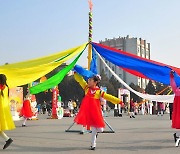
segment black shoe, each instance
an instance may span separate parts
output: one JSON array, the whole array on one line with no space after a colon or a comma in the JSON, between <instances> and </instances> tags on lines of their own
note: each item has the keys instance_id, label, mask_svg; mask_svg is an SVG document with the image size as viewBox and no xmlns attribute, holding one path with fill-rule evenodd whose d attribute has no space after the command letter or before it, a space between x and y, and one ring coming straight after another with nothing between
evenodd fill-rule
<instances>
[{"instance_id":1,"label":"black shoe","mask_svg":"<svg viewBox=\"0 0 180 154\"><path fill-rule=\"evenodd\" d=\"M122 114L117 115L120 117L122 117Z\"/></svg>"},{"instance_id":2,"label":"black shoe","mask_svg":"<svg viewBox=\"0 0 180 154\"><path fill-rule=\"evenodd\" d=\"M6 142L3 148L4 149L6 149L13 141L10 137Z\"/></svg>"},{"instance_id":3,"label":"black shoe","mask_svg":"<svg viewBox=\"0 0 180 154\"><path fill-rule=\"evenodd\" d=\"M91 146L89 150L96 150L94 149L96 148Z\"/></svg>"},{"instance_id":4,"label":"black shoe","mask_svg":"<svg viewBox=\"0 0 180 154\"><path fill-rule=\"evenodd\" d=\"M132 118L132 116L129 117Z\"/></svg>"},{"instance_id":5,"label":"black shoe","mask_svg":"<svg viewBox=\"0 0 180 154\"><path fill-rule=\"evenodd\" d=\"M176 135L176 133L173 134L175 143L176 143L176 142L178 138Z\"/></svg>"},{"instance_id":6,"label":"black shoe","mask_svg":"<svg viewBox=\"0 0 180 154\"><path fill-rule=\"evenodd\" d=\"M26 125L22 124L22 127L26 127Z\"/></svg>"},{"instance_id":7,"label":"black shoe","mask_svg":"<svg viewBox=\"0 0 180 154\"><path fill-rule=\"evenodd\" d=\"M135 116L131 116L134 118L135 118Z\"/></svg>"}]
</instances>

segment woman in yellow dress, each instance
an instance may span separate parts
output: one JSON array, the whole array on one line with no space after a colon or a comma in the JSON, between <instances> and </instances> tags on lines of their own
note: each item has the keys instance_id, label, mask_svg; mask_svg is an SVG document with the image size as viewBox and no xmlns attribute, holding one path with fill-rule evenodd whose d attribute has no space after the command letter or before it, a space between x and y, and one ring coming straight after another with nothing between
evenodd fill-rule
<instances>
[{"instance_id":1,"label":"woman in yellow dress","mask_svg":"<svg viewBox=\"0 0 180 154\"><path fill-rule=\"evenodd\" d=\"M7 79L5 75L4 74L0 74L0 136L5 139L6 142L3 148L4 149L6 149L13 141L12 139L7 136L4 132L6 130L11 130L15 128L15 124L14 124L10 110L9 99L9 90L8 86L6 82Z\"/></svg>"}]
</instances>

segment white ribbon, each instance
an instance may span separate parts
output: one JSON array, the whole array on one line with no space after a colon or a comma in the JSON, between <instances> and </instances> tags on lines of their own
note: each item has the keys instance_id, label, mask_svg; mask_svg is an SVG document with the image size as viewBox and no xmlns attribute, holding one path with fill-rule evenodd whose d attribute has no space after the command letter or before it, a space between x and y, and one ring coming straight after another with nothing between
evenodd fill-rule
<instances>
[{"instance_id":1,"label":"white ribbon","mask_svg":"<svg viewBox=\"0 0 180 154\"><path fill-rule=\"evenodd\" d=\"M128 85L116 74L115 73L105 62L98 52L96 51L97 54L106 67L107 67L112 74L112 76L113 74L115 78L129 90L138 96L144 99L153 101L164 102L173 103L174 97L174 95L156 95L144 94L134 90L135 89L133 89Z\"/></svg>"}]
</instances>

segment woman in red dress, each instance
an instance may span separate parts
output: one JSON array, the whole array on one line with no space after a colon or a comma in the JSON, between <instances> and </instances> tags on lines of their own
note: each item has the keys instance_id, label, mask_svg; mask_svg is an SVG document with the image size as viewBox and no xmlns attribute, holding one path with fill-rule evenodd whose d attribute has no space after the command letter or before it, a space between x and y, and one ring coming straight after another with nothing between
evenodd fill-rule
<instances>
[{"instance_id":1,"label":"woman in red dress","mask_svg":"<svg viewBox=\"0 0 180 154\"><path fill-rule=\"evenodd\" d=\"M20 116L23 116L24 117L24 121L23 122L22 127L26 127L26 123L27 119L32 117L33 115L31 108L30 100L30 96L28 95L27 95L23 103L23 105L21 109Z\"/></svg>"},{"instance_id":2,"label":"woman in red dress","mask_svg":"<svg viewBox=\"0 0 180 154\"><path fill-rule=\"evenodd\" d=\"M101 98L103 98L115 104L119 104L121 101L120 99L106 93L100 90L100 88L98 87L100 83L100 77L99 75L93 76L94 77L88 79L88 84L83 78L83 77L76 73L74 75L76 81L79 82L79 83L84 90L85 91L85 95L82 101L79 112L78 113L74 120L77 124L80 124L84 126L91 127L92 133L91 143L91 147L90 150L95 150L96 144L97 133L99 132L103 132L103 129L105 126L104 120L102 115L101 104Z\"/></svg>"},{"instance_id":3,"label":"woman in red dress","mask_svg":"<svg viewBox=\"0 0 180 154\"><path fill-rule=\"evenodd\" d=\"M174 79L174 71L171 71L170 74L170 83L173 91L175 95L173 104L172 119L172 128L179 129L180 129L180 87L177 87L177 86ZM176 146L179 146L180 138L180 133L179 131L175 133L174 134L174 139L176 143Z\"/></svg>"}]
</instances>

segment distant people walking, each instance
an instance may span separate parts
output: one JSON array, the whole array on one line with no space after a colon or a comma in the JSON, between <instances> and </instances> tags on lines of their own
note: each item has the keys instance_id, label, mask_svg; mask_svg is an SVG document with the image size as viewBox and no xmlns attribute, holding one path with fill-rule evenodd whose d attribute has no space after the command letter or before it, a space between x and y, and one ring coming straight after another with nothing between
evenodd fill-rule
<instances>
[{"instance_id":1,"label":"distant people walking","mask_svg":"<svg viewBox=\"0 0 180 154\"><path fill-rule=\"evenodd\" d=\"M158 110L157 116L158 115L159 117L159 115L163 116L163 114L164 110L163 112L164 108L163 102L157 102Z\"/></svg>"},{"instance_id":2,"label":"distant people walking","mask_svg":"<svg viewBox=\"0 0 180 154\"><path fill-rule=\"evenodd\" d=\"M172 116L173 108L173 103L169 103L169 110L170 120L172 120Z\"/></svg>"},{"instance_id":3,"label":"distant people walking","mask_svg":"<svg viewBox=\"0 0 180 154\"><path fill-rule=\"evenodd\" d=\"M47 106L47 104L45 100L44 103L42 105L42 113L45 114L46 114Z\"/></svg>"},{"instance_id":4,"label":"distant people walking","mask_svg":"<svg viewBox=\"0 0 180 154\"><path fill-rule=\"evenodd\" d=\"M130 111L129 115L130 113L130 118L135 118L134 110L135 108L135 104L133 100L133 98L131 98L130 105Z\"/></svg>"},{"instance_id":5,"label":"distant people walking","mask_svg":"<svg viewBox=\"0 0 180 154\"><path fill-rule=\"evenodd\" d=\"M39 115L41 112L41 104L38 104L37 106L38 112Z\"/></svg>"},{"instance_id":6,"label":"distant people walking","mask_svg":"<svg viewBox=\"0 0 180 154\"><path fill-rule=\"evenodd\" d=\"M142 102L141 107L141 111L142 115L145 115L145 104L146 103Z\"/></svg>"},{"instance_id":7,"label":"distant people walking","mask_svg":"<svg viewBox=\"0 0 180 154\"><path fill-rule=\"evenodd\" d=\"M78 110L76 101L74 99L72 103L73 103L73 114L75 114L79 111L76 110Z\"/></svg>"},{"instance_id":8,"label":"distant people walking","mask_svg":"<svg viewBox=\"0 0 180 154\"><path fill-rule=\"evenodd\" d=\"M49 116L51 116L52 106L50 103L47 103L46 107L48 115Z\"/></svg>"},{"instance_id":9,"label":"distant people walking","mask_svg":"<svg viewBox=\"0 0 180 154\"><path fill-rule=\"evenodd\" d=\"M152 113L153 109L153 102L149 102L148 104L149 114L152 115L153 111Z\"/></svg>"},{"instance_id":10,"label":"distant people walking","mask_svg":"<svg viewBox=\"0 0 180 154\"><path fill-rule=\"evenodd\" d=\"M70 112L71 116L73 116L73 111L74 109L72 100L70 99L68 102L68 108Z\"/></svg>"},{"instance_id":11,"label":"distant people walking","mask_svg":"<svg viewBox=\"0 0 180 154\"><path fill-rule=\"evenodd\" d=\"M6 143L4 145L3 149L5 149L14 141L6 135L4 131L6 130L10 130L15 129L15 124L14 124L10 110L9 97L9 90L8 86L6 82L7 79L5 75L4 74L0 74L0 136L4 139Z\"/></svg>"},{"instance_id":12,"label":"distant people walking","mask_svg":"<svg viewBox=\"0 0 180 154\"><path fill-rule=\"evenodd\" d=\"M134 112L136 116L139 112L139 106L136 100L134 103L135 106L134 111Z\"/></svg>"}]
</instances>

